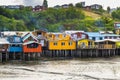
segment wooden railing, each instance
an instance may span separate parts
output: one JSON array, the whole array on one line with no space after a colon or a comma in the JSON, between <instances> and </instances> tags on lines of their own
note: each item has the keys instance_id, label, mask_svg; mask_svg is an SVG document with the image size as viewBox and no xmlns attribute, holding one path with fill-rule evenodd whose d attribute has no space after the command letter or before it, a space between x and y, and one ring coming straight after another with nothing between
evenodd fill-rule
<instances>
[{"instance_id":1,"label":"wooden railing","mask_svg":"<svg viewBox=\"0 0 120 80\"><path fill-rule=\"evenodd\" d=\"M101 49L115 49L116 47L116 45L114 44L102 44L98 45L98 48Z\"/></svg>"},{"instance_id":2,"label":"wooden railing","mask_svg":"<svg viewBox=\"0 0 120 80\"><path fill-rule=\"evenodd\" d=\"M77 49L96 49L94 48L99 49L113 49L117 48L115 44L101 44L99 45L93 45L83 46L79 46L78 44Z\"/></svg>"},{"instance_id":3,"label":"wooden railing","mask_svg":"<svg viewBox=\"0 0 120 80\"><path fill-rule=\"evenodd\" d=\"M88 49L95 48L95 46L93 45L84 46L78 45L77 48L80 49Z\"/></svg>"}]
</instances>

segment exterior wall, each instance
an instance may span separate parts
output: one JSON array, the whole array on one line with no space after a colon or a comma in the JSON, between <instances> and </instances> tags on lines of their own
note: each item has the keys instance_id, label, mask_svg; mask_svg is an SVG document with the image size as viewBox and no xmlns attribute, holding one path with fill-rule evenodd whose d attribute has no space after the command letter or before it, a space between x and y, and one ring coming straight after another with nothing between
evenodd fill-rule
<instances>
[{"instance_id":1,"label":"exterior wall","mask_svg":"<svg viewBox=\"0 0 120 80\"><path fill-rule=\"evenodd\" d=\"M55 35L53 34L47 34L47 39L50 39L48 40L53 39L55 38Z\"/></svg>"},{"instance_id":2,"label":"exterior wall","mask_svg":"<svg viewBox=\"0 0 120 80\"><path fill-rule=\"evenodd\" d=\"M81 39L83 40L79 40L77 44L78 44L78 48L81 47L94 47L95 46L94 41L86 39ZM90 41L90 45L89 43ZM84 46L83 44L84 42Z\"/></svg>"},{"instance_id":3,"label":"exterior wall","mask_svg":"<svg viewBox=\"0 0 120 80\"><path fill-rule=\"evenodd\" d=\"M12 47L12 46L8 48L8 52L14 52L12 53L17 52L22 52L23 51L22 47Z\"/></svg>"},{"instance_id":4,"label":"exterior wall","mask_svg":"<svg viewBox=\"0 0 120 80\"><path fill-rule=\"evenodd\" d=\"M47 33L43 31L38 31L40 30L32 32L33 35L38 36L39 33L42 33L40 35L44 36L45 38Z\"/></svg>"},{"instance_id":5,"label":"exterior wall","mask_svg":"<svg viewBox=\"0 0 120 80\"><path fill-rule=\"evenodd\" d=\"M99 40L110 39L119 39L120 38L119 35L117 36L90 36L89 39L94 40L91 38L95 37L95 41ZM105 38L106 37L108 38ZM101 38L103 39L100 39Z\"/></svg>"},{"instance_id":6,"label":"exterior wall","mask_svg":"<svg viewBox=\"0 0 120 80\"><path fill-rule=\"evenodd\" d=\"M14 52L12 53L21 52L23 51L22 46L22 45L18 43L22 43L22 38L19 36L13 35L15 36L12 36L8 37L8 42L9 40L10 44L8 47L8 52Z\"/></svg>"},{"instance_id":7,"label":"exterior wall","mask_svg":"<svg viewBox=\"0 0 120 80\"><path fill-rule=\"evenodd\" d=\"M58 38L60 39L69 40L70 40L70 36L69 35L65 35L65 36L62 34L60 34Z\"/></svg>"},{"instance_id":8,"label":"exterior wall","mask_svg":"<svg viewBox=\"0 0 120 80\"><path fill-rule=\"evenodd\" d=\"M71 34L71 38L75 40L86 39L88 39L88 35L84 33L79 32Z\"/></svg>"},{"instance_id":9,"label":"exterior wall","mask_svg":"<svg viewBox=\"0 0 120 80\"><path fill-rule=\"evenodd\" d=\"M72 50L76 49L76 42L74 41L65 40L62 40L58 41L49 41L49 50ZM69 46L69 42L72 42L71 46L70 44ZM54 45L54 43L57 43L57 45ZM62 43L65 43L65 45L62 45Z\"/></svg>"},{"instance_id":10,"label":"exterior wall","mask_svg":"<svg viewBox=\"0 0 120 80\"><path fill-rule=\"evenodd\" d=\"M8 46L8 44L3 44L5 45L1 45L0 48L0 52L7 52Z\"/></svg>"},{"instance_id":11,"label":"exterior wall","mask_svg":"<svg viewBox=\"0 0 120 80\"><path fill-rule=\"evenodd\" d=\"M66 34L64 35L65 34L48 34L47 36L48 40L53 40L60 39L64 40L62 39L66 40L70 40L70 36ZM51 37L49 36L51 35Z\"/></svg>"},{"instance_id":12,"label":"exterior wall","mask_svg":"<svg viewBox=\"0 0 120 80\"><path fill-rule=\"evenodd\" d=\"M116 42L116 47L119 48L120 48L120 42Z\"/></svg>"},{"instance_id":13,"label":"exterior wall","mask_svg":"<svg viewBox=\"0 0 120 80\"><path fill-rule=\"evenodd\" d=\"M42 48L40 44L39 45L37 48L28 48L27 45L23 45L23 52L26 53L41 53L42 52Z\"/></svg>"},{"instance_id":14,"label":"exterior wall","mask_svg":"<svg viewBox=\"0 0 120 80\"><path fill-rule=\"evenodd\" d=\"M94 9L100 9L101 5L95 4L96 5L91 5L91 8Z\"/></svg>"},{"instance_id":15,"label":"exterior wall","mask_svg":"<svg viewBox=\"0 0 120 80\"><path fill-rule=\"evenodd\" d=\"M8 41L11 43L22 43L22 38L18 36L10 36L9 38L8 36Z\"/></svg>"},{"instance_id":16,"label":"exterior wall","mask_svg":"<svg viewBox=\"0 0 120 80\"><path fill-rule=\"evenodd\" d=\"M95 37L95 41L100 40L101 37L103 41L105 38L102 36L97 36L99 37L95 36L89 36L89 39L94 40L91 38Z\"/></svg>"},{"instance_id":17,"label":"exterior wall","mask_svg":"<svg viewBox=\"0 0 120 80\"><path fill-rule=\"evenodd\" d=\"M39 40L39 44L40 43L42 47L46 47L47 43L45 40Z\"/></svg>"}]
</instances>

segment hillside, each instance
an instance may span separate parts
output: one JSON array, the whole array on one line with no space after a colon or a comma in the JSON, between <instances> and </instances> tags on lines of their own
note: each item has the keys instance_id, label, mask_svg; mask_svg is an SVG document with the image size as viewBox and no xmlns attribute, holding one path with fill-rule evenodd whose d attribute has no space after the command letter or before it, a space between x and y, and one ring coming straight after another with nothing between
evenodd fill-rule
<instances>
[{"instance_id":1,"label":"hillside","mask_svg":"<svg viewBox=\"0 0 120 80\"><path fill-rule=\"evenodd\" d=\"M99 14L94 13L94 11L87 11L80 8L72 7L66 9L64 8L57 9L51 8L49 8L46 10L38 12L33 12L31 8L26 7L19 10L18 9L16 10L6 9L0 8L0 16L2 16L0 22L0 31L3 30L31 30L31 31L35 29L44 29L51 32L56 32L66 30L76 30L93 31L99 31L100 29L100 27L105 27L109 29L109 30L113 30L113 26L114 20L107 16L102 15L102 12L100 11L96 11L99 13L101 13L101 15Z\"/></svg>"},{"instance_id":2,"label":"hillside","mask_svg":"<svg viewBox=\"0 0 120 80\"><path fill-rule=\"evenodd\" d=\"M100 17L101 19L101 15L95 13L91 11L83 10L83 11L86 17L87 16L88 16L94 19L95 20L99 19Z\"/></svg>"}]
</instances>

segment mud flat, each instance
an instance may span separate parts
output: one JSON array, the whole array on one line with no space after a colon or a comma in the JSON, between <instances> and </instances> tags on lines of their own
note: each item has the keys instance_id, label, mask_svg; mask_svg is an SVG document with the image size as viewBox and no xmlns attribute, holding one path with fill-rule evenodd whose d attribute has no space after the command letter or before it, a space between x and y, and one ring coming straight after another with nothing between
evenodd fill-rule
<instances>
[{"instance_id":1,"label":"mud flat","mask_svg":"<svg viewBox=\"0 0 120 80\"><path fill-rule=\"evenodd\" d=\"M49 60L33 62L19 63L21 64L11 63L1 64L0 67L0 80L110 80L120 80L120 57L114 57L112 58L104 58L82 59L63 60L53 60L49 61Z\"/></svg>"}]
</instances>

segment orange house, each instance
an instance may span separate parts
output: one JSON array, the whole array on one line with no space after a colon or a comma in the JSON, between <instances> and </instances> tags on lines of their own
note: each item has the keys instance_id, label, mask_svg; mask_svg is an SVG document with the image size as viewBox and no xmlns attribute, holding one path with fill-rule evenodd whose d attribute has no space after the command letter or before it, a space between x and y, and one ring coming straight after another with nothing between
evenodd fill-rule
<instances>
[{"instance_id":1,"label":"orange house","mask_svg":"<svg viewBox=\"0 0 120 80\"><path fill-rule=\"evenodd\" d=\"M23 39L23 52L26 53L41 53L42 52L42 48L41 43L40 45L36 37L31 33L26 33L28 34L24 35L22 39Z\"/></svg>"},{"instance_id":2,"label":"orange house","mask_svg":"<svg viewBox=\"0 0 120 80\"><path fill-rule=\"evenodd\" d=\"M38 53L42 52L41 44L37 43L38 42L30 41L32 42L24 43L23 46L23 52L26 53Z\"/></svg>"}]
</instances>

